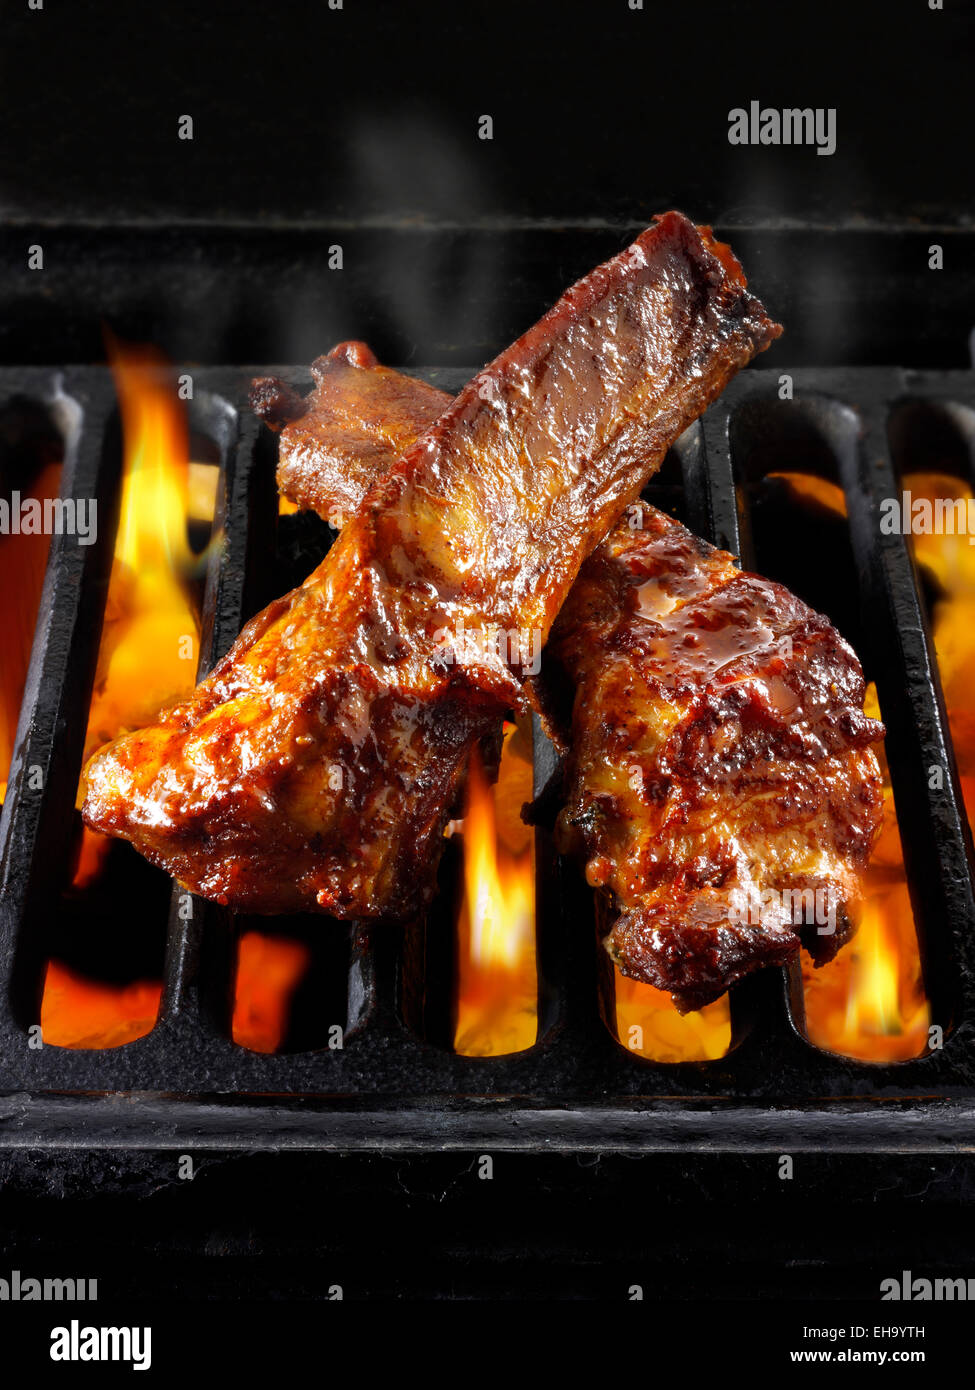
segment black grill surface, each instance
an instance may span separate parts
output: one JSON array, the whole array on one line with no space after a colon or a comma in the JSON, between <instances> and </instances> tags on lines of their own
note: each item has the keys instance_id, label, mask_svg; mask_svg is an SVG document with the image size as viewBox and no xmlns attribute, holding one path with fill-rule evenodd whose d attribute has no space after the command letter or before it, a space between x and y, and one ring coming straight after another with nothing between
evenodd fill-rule
<instances>
[{"instance_id":1,"label":"black grill surface","mask_svg":"<svg viewBox=\"0 0 975 1390\"><path fill-rule=\"evenodd\" d=\"M779 371L748 370L676 445L667 477L647 492L663 506L679 490L684 518L693 529L749 560L749 481L756 468L786 470L813 455L846 493L857 593L849 595L867 669L877 680L888 733L888 752L933 1021L944 1027L944 1045L913 1061L879 1066L832 1056L805 1040L798 972L766 972L733 989L731 1049L725 1059L704 1063L654 1064L626 1050L609 1031L612 979L595 938L592 902L575 866L558 860L544 830L538 831L539 1041L525 1053L494 1059L456 1057L426 1020L449 1013L449 978L431 930L319 924L334 940L338 973L326 993L345 1045L261 1056L231 1042L229 1023L236 925L226 913L197 898L188 919L175 886L167 931L162 1012L150 1035L115 1049L29 1047L46 956L59 911L58 866L65 864L112 550L111 506L119 499L120 445L113 386L107 368L0 369L0 403L30 402L62 432L65 456L63 495L100 499L99 543L83 548L71 536L54 536L0 834L0 1147L295 1148L417 1151L481 1146L530 1150L734 1150L965 1151L975 1142L975 952L972 853L922 597L905 538L879 532L880 500L900 493L887 433L892 410L916 402L937 414L975 405L972 374L873 368L794 371L795 400L781 401ZM227 650L250 613L310 569L328 543L325 525L278 516L272 471L277 444L245 407L250 378L273 372L306 389L306 372L278 367L192 369L191 427L220 450L223 482L218 517L225 544L215 551L207 578L201 665L205 672ZM435 368L419 373L447 390L459 389L471 371ZM553 768L552 749L536 737L536 785L541 790ZM26 769L43 769L43 791L29 789ZM144 927L139 901L132 901L131 933ZM809 566L831 566L834 556L811 552ZM946 770L943 788L930 786L936 765Z\"/></svg>"}]
</instances>

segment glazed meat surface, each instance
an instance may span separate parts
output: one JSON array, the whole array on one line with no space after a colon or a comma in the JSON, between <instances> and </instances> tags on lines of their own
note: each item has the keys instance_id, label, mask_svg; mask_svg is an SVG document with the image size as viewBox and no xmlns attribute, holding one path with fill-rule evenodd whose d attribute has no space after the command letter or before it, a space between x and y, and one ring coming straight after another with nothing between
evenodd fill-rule
<instances>
[{"instance_id":1,"label":"glazed meat surface","mask_svg":"<svg viewBox=\"0 0 975 1390\"><path fill-rule=\"evenodd\" d=\"M883 818L882 779L872 744L883 738L883 726L863 713L864 683L858 659L832 625L780 585L738 569L730 555L706 544L668 516L643 505L588 559L553 629L545 659L567 676L574 690L566 804L557 823L562 846L585 851L587 880L606 895L607 948L623 973L672 992L679 1009L698 1008L755 967L784 962L798 951L801 936L817 961L830 958L848 933L860 879Z\"/></svg>"},{"instance_id":2,"label":"glazed meat surface","mask_svg":"<svg viewBox=\"0 0 975 1390\"><path fill-rule=\"evenodd\" d=\"M251 406L272 429L281 430L277 479L280 491L302 508L314 510L338 529L358 508L366 491L446 408L452 398L424 382L380 365L377 358L363 342L346 342L316 360L311 368L316 388L303 399L277 378L261 378L252 382Z\"/></svg>"},{"instance_id":3,"label":"glazed meat surface","mask_svg":"<svg viewBox=\"0 0 975 1390\"><path fill-rule=\"evenodd\" d=\"M673 992L681 1007L699 1006L754 968L786 961L804 941L817 960L829 959L847 935L863 867L883 815L878 764L868 744L883 737L883 727L862 715L863 686L855 656L830 625L780 586L740 572L729 555L706 545L665 514L645 505L635 508L586 562L554 627L546 657L546 677L559 665L575 697L569 737L568 802L558 827L563 848L583 850L591 883L601 889L607 947L625 973ZM303 477L303 502L327 517L335 494L344 487L353 513L371 482L396 461L379 430L348 473L343 430L319 418L313 443L316 471ZM360 392L374 409L385 391L394 410L410 379L383 367L362 344L349 344L329 355L355 361L359 370L344 373L337 417L369 419L355 404ZM289 472L282 466L278 478L289 493ZM428 387L445 409L451 398ZM414 434L426 424L418 413Z\"/></svg>"},{"instance_id":4,"label":"glazed meat surface","mask_svg":"<svg viewBox=\"0 0 975 1390\"><path fill-rule=\"evenodd\" d=\"M370 490L323 562L304 584L254 618L210 676L153 726L127 735L96 754L87 767L86 823L122 837L193 890L238 909L260 912L316 910L347 917L407 917L431 898L444 825L471 746L522 700L527 633L543 641L583 562L656 469L673 439L719 394L731 375L781 332L745 288L740 268L729 251L677 213L668 213L621 253L571 288L540 322L479 374Z\"/></svg>"}]
</instances>

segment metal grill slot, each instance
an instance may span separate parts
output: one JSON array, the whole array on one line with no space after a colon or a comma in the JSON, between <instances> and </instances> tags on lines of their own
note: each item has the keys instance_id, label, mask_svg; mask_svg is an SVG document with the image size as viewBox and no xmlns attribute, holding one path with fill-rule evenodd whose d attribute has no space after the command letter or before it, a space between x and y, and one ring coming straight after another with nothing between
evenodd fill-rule
<instances>
[{"instance_id":1,"label":"metal grill slot","mask_svg":"<svg viewBox=\"0 0 975 1390\"><path fill-rule=\"evenodd\" d=\"M747 566L785 584L818 611L826 613L862 658L866 681L878 685L881 708L885 705L890 667L858 595L859 579L848 527L848 501L843 485L857 462L858 420L852 409L828 398L803 392L800 399L783 401L754 396L741 403L730 419L732 458L737 477L743 557ZM903 1046L861 1036L866 1022L885 1010L896 1015L902 993L914 998L919 946L902 867L905 830L890 822L883 841L894 882L883 894L868 872L863 926L855 943L842 951L839 959L811 972L805 990L797 970L791 979L790 1010L796 1028L823 1048L841 1052ZM910 1014L915 1021L904 1037L904 1052L924 1052L924 997ZM830 951L830 943L817 937L819 926L806 925L805 940L811 951ZM893 969L881 970L883 950L890 949Z\"/></svg>"},{"instance_id":2,"label":"metal grill slot","mask_svg":"<svg viewBox=\"0 0 975 1390\"><path fill-rule=\"evenodd\" d=\"M653 1148L836 1144L870 1148L967 1145L975 1118L975 913L956 771L905 539L880 535L879 501L896 487L886 439L887 412L906 390L903 373L874 369L795 374L802 400L823 397L852 425L837 454L838 477L847 497L864 635L884 672L891 766L910 850L909 865L935 1019L953 1025L943 1048L911 1062L877 1067L823 1054L800 1038L786 1005L791 986L773 971L734 989L732 1050L715 1063L655 1064L636 1057L615 1041L604 1021L608 998L591 910L576 867L558 862L545 835L539 836L539 1042L525 1053L499 1058L458 1058L441 1044L445 968L415 937L373 924L355 924L313 962L307 1008L284 1052L258 1053L231 1041L234 965L242 924L210 905L172 890L160 1018L150 1035L114 1050L85 1052L27 1046L44 915L53 909L50 866L64 858L66 810L73 802L111 551L110 526L91 548L55 536L19 728L14 773L0 823L0 1093L31 1095L25 1104L0 1099L0 1143L144 1143L263 1144L273 1118L275 1140L319 1147L436 1147L485 1142L504 1147ZM192 426L217 443L223 456L220 521L226 541L207 578L201 669L209 670L261 603L310 569L325 538L314 524L278 515L273 480L274 442L242 406L251 375L275 372L304 387L307 374L275 368L196 370ZM732 550L739 548L731 423L739 409L775 406L779 374L749 370L675 449L687 524ZM78 368L66 372L62 391L77 404L80 420L66 447L64 489L111 507L118 485L118 439L112 435L114 396L106 370ZM16 394L41 403L57 394L52 372L13 369L0 372L0 401ZM910 377L913 395L972 399L968 374ZM152 1098L124 1111L98 1093L137 1092ZM22 770L35 763L45 770L43 795L28 794ZM950 771L944 791L929 788L927 768L939 758ZM536 742L536 784L548 779L552 752ZM470 373L441 370L437 384L458 388ZM343 1046L329 1047L327 1024L344 1024ZM311 943L312 924L293 923L294 932ZM133 905L131 931L140 930L139 905Z\"/></svg>"}]
</instances>

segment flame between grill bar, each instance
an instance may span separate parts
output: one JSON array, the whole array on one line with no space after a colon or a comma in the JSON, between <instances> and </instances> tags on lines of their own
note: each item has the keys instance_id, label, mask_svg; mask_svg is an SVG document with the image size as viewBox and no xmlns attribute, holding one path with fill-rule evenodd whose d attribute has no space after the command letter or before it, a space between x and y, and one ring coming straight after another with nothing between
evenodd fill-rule
<instances>
[{"instance_id":1,"label":"flame between grill bar","mask_svg":"<svg viewBox=\"0 0 975 1390\"><path fill-rule=\"evenodd\" d=\"M975 1121L975 912L971 875L972 849L925 615L905 539L879 532L879 501L898 492L886 437L889 410L903 395L972 403L975 387L968 373L910 374L888 369L796 371L793 403L834 450L847 505L871 664L882 674L889 754L932 1015L945 1029L944 1047L914 1061L878 1066L823 1053L803 1039L799 972L765 972L733 990L731 1051L713 1063L656 1064L633 1055L610 1034L612 975L595 940L592 905L574 866L559 861L545 832L538 832L539 1041L510 1058L459 1058L404 1022L410 970L400 932L369 923L351 928L347 988L341 1048L273 1054L252 1053L229 1040L235 926L226 912L195 899L191 916L174 885L160 1017L152 1033L106 1052L30 1046L30 1025L36 1022L46 924L57 903L55 866L64 861L111 557L120 455L114 393L107 369L0 370L0 404L15 394L48 403L60 395L77 404L76 423L65 442L64 495L99 498L99 542L81 548L71 536L54 537L0 835L0 1143L75 1143L67 1116L105 1116L99 1093L149 1093L141 1131L138 1106L121 1125L89 1126L83 1142L167 1143L187 1126L211 1143L268 1143L269 1097L301 1097L301 1120L281 1101L279 1142L328 1147L476 1145L598 1147L602 1115L607 1147L651 1149L703 1143L747 1149L746 1117L766 1117L768 1143L784 1143L783 1106L806 1147L835 1143L838 1121L846 1115L863 1149L969 1144ZM306 387L302 371L263 367L195 369L191 426L215 441L223 458L218 520L226 543L213 554L205 599L201 668L207 671L228 647L276 578L273 443L243 405L252 375L274 373ZM738 554L749 537L735 442L777 402L778 374L749 369L677 446L688 524ZM536 787L546 782L553 753L536 738ZM421 374L455 390L468 373L442 370ZM932 790L927 770L937 762L948 771L943 789ZM43 769L43 790L30 791L25 771ZM2 1099L17 1093L33 1097L21 1107ZM139 931L139 904L132 904L132 931Z\"/></svg>"}]
</instances>

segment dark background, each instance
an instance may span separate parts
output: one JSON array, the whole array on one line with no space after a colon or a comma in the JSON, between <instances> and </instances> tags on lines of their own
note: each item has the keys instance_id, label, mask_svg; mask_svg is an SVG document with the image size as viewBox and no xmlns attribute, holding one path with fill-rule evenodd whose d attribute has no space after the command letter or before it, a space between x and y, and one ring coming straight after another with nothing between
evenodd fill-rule
<instances>
[{"instance_id":1,"label":"dark background","mask_svg":"<svg viewBox=\"0 0 975 1390\"><path fill-rule=\"evenodd\" d=\"M648 0L644 12L630 12L626 0L432 0L349 0L336 12L324 0L127 3L46 1L44 12L31 12L25 2L4 6L3 113L12 134L0 165L6 207L19 216L110 222L168 218L263 225L420 221L465 226L515 218L561 224L640 221L674 200L706 218L736 226L812 220L825 227L912 221L965 226L971 219L971 180L957 139L971 130L971 14L959 0L932 14L925 0L758 0L687 4ZM834 157L769 148L745 152L727 144L727 111L756 98L764 105L837 106L840 140ZM494 142L474 138L480 113L495 115ZM177 117L195 115L194 142L177 142Z\"/></svg>"},{"instance_id":2,"label":"dark background","mask_svg":"<svg viewBox=\"0 0 975 1390\"><path fill-rule=\"evenodd\" d=\"M359 0L276 3L79 0L0 1L0 363L102 361L102 323L186 362L306 362L343 336L365 337L392 363L478 366L534 320L569 281L621 247L655 212L675 205L733 240L755 287L788 330L761 365L873 362L942 367L966 365L975 296L972 63L973 5L952 0L933 13L925 0L650 0L636 13L623 1ZM810 1159L794 1184L779 1184L767 1156L574 1159L540 1155L502 1161L497 1185L472 1197L468 1157L214 1159L192 1185L174 1183L171 1160L14 1153L0 1167L0 1272L100 1274L115 1297L123 1271L137 1297L319 1297L334 1277L349 1284L349 1297L599 1297L621 1300L631 1279L646 1281L648 1298L874 1298L879 1278L914 1263L930 1274L974 1272L967 1158ZM837 107L838 151L829 159L808 148L738 148L727 144L729 108L762 105ZM494 116L494 141L476 139L479 115ZM30 245L44 246L44 271L26 269ZM945 270L927 269L932 243L944 246ZM328 246L343 246L344 269L327 270ZM182 114L194 116L193 142L176 138Z\"/></svg>"},{"instance_id":3,"label":"dark background","mask_svg":"<svg viewBox=\"0 0 975 1390\"><path fill-rule=\"evenodd\" d=\"M618 248L656 212L675 205L731 237L756 287L788 329L766 365L871 361L943 366L966 364L973 287L972 65L975 18L968 0L947 0L939 13L924 0L764 0L685 3L645 0L644 11L630 11L627 0L464 0L346 0L338 12L321 0L286 3L90 0L85 5L4 0L0 69L2 257L0 261L0 361L53 363L102 358L101 319L186 361L307 361L342 336L362 336L395 363L482 363L531 322L566 283ZM837 107L838 151L728 145L728 110L754 100L770 106ZM27 271L27 246L44 246L45 270ZM945 270L927 270L928 246L945 247ZM327 248L343 245L344 270L328 271ZM481 114L494 118L494 140L476 138ZM183 114L194 116L194 140L176 138Z\"/></svg>"}]
</instances>

